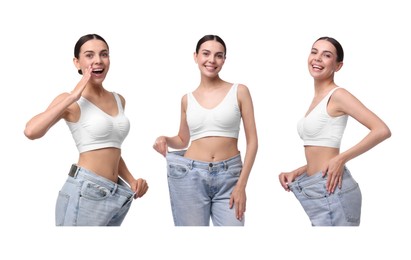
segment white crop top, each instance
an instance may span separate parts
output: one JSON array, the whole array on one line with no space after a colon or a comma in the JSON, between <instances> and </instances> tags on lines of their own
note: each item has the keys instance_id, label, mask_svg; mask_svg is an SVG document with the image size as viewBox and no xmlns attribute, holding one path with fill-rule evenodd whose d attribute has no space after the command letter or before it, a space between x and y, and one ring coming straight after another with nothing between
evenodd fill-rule
<instances>
[{"instance_id":1,"label":"white crop top","mask_svg":"<svg viewBox=\"0 0 411 260\"><path fill-rule=\"evenodd\" d=\"M330 98L332 94L338 87L331 90L308 115L299 120L297 127L298 132L300 136L304 143L304 146L322 146L329 147L340 148L342 137L345 130L348 118L348 115L344 115L336 117L332 117L328 114L327 110L327 106Z\"/></svg>"},{"instance_id":2,"label":"white crop top","mask_svg":"<svg viewBox=\"0 0 411 260\"><path fill-rule=\"evenodd\" d=\"M237 138L238 139L240 129L241 113L238 105L237 92L238 84L234 84L221 102L216 107L209 109L202 107L197 101L191 92L187 94L187 121L190 133L191 140L193 141L200 138L210 136L217 136Z\"/></svg>"},{"instance_id":3,"label":"white crop top","mask_svg":"<svg viewBox=\"0 0 411 260\"><path fill-rule=\"evenodd\" d=\"M92 150L110 147L121 148L122 143L128 134L130 129L130 123L128 119L125 115L121 101L118 95L113 92L118 108L118 113L116 116L112 116L106 113L82 96L77 102L80 108L80 119L76 122L66 122L69 128L70 129L78 150L81 153Z\"/></svg>"}]
</instances>

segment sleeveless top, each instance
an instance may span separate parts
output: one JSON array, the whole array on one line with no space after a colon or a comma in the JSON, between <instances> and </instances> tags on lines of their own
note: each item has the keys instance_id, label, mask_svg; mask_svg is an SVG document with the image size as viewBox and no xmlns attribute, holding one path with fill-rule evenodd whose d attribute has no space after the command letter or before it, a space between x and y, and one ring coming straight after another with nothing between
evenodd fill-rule
<instances>
[{"instance_id":1,"label":"sleeveless top","mask_svg":"<svg viewBox=\"0 0 411 260\"><path fill-rule=\"evenodd\" d=\"M127 117L125 116L122 104L119 95L113 92L118 108L118 113L116 116L112 116L106 113L82 96L77 102L80 108L80 119L76 122L66 122L71 132L78 150L81 153L92 150L110 147L121 148L122 143L128 134L130 129L130 123Z\"/></svg>"},{"instance_id":2,"label":"sleeveless top","mask_svg":"<svg viewBox=\"0 0 411 260\"><path fill-rule=\"evenodd\" d=\"M299 120L297 127L298 132L300 137L303 141L305 146L323 146L327 147L340 148L342 137L345 130L348 118L348 115L344 115L336 117L332 117L328 114L327 110L327 106L330 98L332 94L338 87L331 90L316 106L308 115Z\"/></svg>"},{"instance_id":3,"label":"sleeveless top","mask_svg":"<svg viewBox=\"0 0 411 260\"><path fill-rule=\"evenodd\" d=\"M216 107L209 109L202 107L191 92L187 94L187 121L190 133L191 140L193 141L203 137L212 136L232 137L238 139L240 129L241 113L238 105L237 92L238 84L234 84L220 103Z\"/></svg>"}]
</instances>

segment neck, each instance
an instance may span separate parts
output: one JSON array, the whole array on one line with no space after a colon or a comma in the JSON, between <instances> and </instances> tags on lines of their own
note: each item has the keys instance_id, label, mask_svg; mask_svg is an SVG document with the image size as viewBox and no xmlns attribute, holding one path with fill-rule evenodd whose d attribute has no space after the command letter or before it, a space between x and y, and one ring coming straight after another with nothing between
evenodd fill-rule
<instances>
[{"instance_id":1,"label":"neck","mask_svg":"<svg viewBox=\"0 0 411 260\"><path fill-rule=\"evenodd\" d=\"M199 85L199 87L204 88L214 88L218 86L220 86L224 83L226 82L222 80L222 79L217 76L218 77L212 78L204 78L203 76Z\"/></svg>"},{"instance_id":2,"label":"neck","mask_svg":"<svg viewBox=\"0 0 411 260\"><path fill-rule=\"evenodd\" d=\"M314 87L315 93L321 93L325 91L327 91L333 88L337 87L338 86L334 83L333 79L328 79L330 80L314 80Z\"/></svg>"},{"instance_id":3,"label":"neck","mask_svg":"<svg viewBox=\"0 0 411 260\"><path fill-rule=\"evenodd\" d=\"M98 85L88 84L84 90L83 93L83 95L90 96L102 96L104 95L106 91L102 85Z\"/></svg>"}]
</instances>

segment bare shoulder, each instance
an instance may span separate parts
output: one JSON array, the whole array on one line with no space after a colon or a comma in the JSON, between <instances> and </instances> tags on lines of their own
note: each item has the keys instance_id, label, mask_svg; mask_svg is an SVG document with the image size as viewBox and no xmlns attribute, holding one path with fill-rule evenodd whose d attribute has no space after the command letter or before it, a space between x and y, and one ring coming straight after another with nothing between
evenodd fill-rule
<instances>
[{"instance_id":1,"label":"bare shoulder","mask_svg":"<svg viewBox=\"0 0 411 260\"><path fill-rule=\"evenodd\" d=\"M346 88L340 87L337 89L336 89L332 95L332 97L335 101L340 102L342 102L352 100L357 100L357 98L349 91Z\"/></svg>"},{"instance_id":2,"label":"bare shoulder","mask_svg":"<svg viewBox=\"0 0 411 260\"><path fill-rule=\"evenodd\" d=\"M126 104L126 100L125 100L124 96L118 93L116 93L119 97L121 101L123 108L124 108Z\"/></svg>"},{"instance_id":3,"label":"bare shoulder","mask_svg":"<svg viewBox=\"0 0 411 260\"><path fill-rule=\"evenodd\" d=\"M70 94L66 92L62 93L56 96L53 101L52 103L57 102L59 102L69 96Z\"/></svg>"},{"instance_id":4,"label":"bare shoulder","mask_svg":"<svg viewBox=\"0 0 411 260\"><path fill-rule=\"evenodd\" d=\"M238 95L241 99L241 97L246 97L251 95L250 92L249 88L246 85L242 84L238 84L238 88L237 91Z\"/></svg>"},{"instance_id":5,"label":"bare shoulder","mask_svg":"<svg viewBox=\"0 0 411 260\"><path fill-rule=\"evenodd\" d=\"M68 96L69 98L70 93L65 92L63 93L62 93L56 96L52 102L50 103L49 107L55 106L54 105L59 103L66 99ZM71 107L70 105L69 108Z\"/></svg>"},{"instance_id":6,"label":"bare shoulder","mask_svg":"<svg viewBox=\"0 0 411 260\"><path fill-rule=\"evenodd\" d=\"M184 94L181 99L181 109L182 111L186 111L187 107L187 98L188 94Z\"/></svg>"}]
</instances>

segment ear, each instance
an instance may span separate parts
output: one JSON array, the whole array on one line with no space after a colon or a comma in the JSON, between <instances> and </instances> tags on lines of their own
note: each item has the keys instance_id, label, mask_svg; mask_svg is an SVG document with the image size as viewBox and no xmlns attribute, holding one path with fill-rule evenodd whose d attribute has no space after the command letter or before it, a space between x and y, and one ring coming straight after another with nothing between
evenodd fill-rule
<instances>
[{"instance_id":1,"label":"ear","mask_svg":"<svg viewBox=\"0 0 411 260\"><path fill-rule=\"evenodd\" d=\"M197 53L195 52L194 51L193 56L195 63L199 63L197 61Z\"/></svg>"},{"instance_id":2,"label":"ear","mask_svg":"<svg viewBox=\"0 0 411 260\"><path fill-rule=\"evenodd\" d=\"M343 62L340 62L336 65L335 72L337 72L342 68L343 64Z\"/></svg>"},{"instance_id":3,"label":"ear","mask_svg":"<svg viewBox=\"0 0 411 260\"><path fill-rule=\"evenodd\" d=\"M74 57L73 59L73 63L74 65L77 69L78 70L82 69L80 67L80 65L78 59Z\"/></svg>"}]
</instances>

